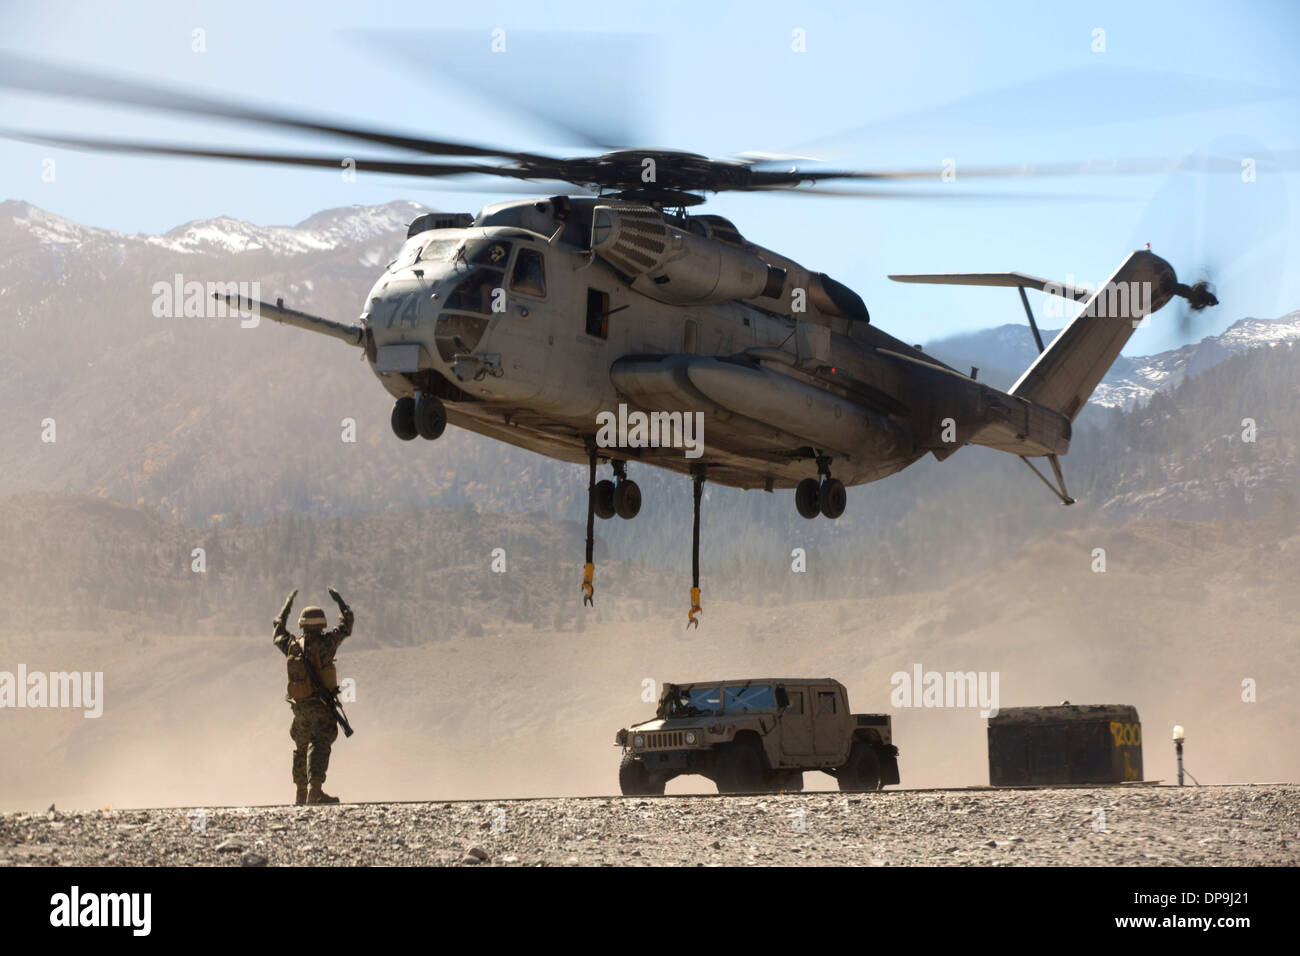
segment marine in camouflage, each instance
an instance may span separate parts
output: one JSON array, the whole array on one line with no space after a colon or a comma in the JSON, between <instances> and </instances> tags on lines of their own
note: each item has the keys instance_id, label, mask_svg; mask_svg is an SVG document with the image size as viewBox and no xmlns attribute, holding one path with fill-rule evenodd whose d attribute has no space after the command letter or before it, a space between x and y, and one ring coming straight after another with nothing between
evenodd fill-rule
<instances>
[{"instance_id":1,"label":"marine in camouflage","mask_svg":"<svg viewBox=\"0 0 1300 956\"><path fill-rule=\"evenodd\" d=\"M328 768L333 742L337 739L338 729L334 715L316 697L300 702L291 702L293 717L290 733L295 745L292 764L292 777L296 787L305 787L310 784L323 785Z\"/></svg>"},{"instance_id":2,"label":"marine in camouflage","mask_svg":"<svg viewBox=\"0 0 1300 956\"><path fill-rule=\"evenodd\" d=\"M354 620L353 612L331 587L330 592L340 606L340 623L335 629L325 630L326 616L318 607L305 607L298 621L303 635L295 636L287 628L286 624L292 593L275 624L273 643L286 657L288 680L286 699L293 712L290 735L295 745L292 762L292 778L297 790L297 803L338 802L321 790L327 774L332 746L338 735L338 727L332 710L317 696L304 660L310 661L326 688L333 690L338 686L335 656L340 645L351 633Z\"/></svg>"}]
</instances>

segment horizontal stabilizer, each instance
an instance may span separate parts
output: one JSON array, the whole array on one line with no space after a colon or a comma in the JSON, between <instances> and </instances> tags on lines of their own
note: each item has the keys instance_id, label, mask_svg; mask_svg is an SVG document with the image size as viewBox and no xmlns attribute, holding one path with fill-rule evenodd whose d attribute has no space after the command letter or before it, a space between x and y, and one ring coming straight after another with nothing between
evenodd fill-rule
<instances>
[{"instance_id":1,"label":"horizontal stabilizer","mask_svg":"<svg viewBox=\"0 0 1300 956\"><path fill-rule=\"evenodd\" d=\"M1017 272L998 273L928 274L893 274L888 276L891 280L910 283L1027 288L1080 301L1092 293L1086 290Z\"/></svg>"}]
</instances>

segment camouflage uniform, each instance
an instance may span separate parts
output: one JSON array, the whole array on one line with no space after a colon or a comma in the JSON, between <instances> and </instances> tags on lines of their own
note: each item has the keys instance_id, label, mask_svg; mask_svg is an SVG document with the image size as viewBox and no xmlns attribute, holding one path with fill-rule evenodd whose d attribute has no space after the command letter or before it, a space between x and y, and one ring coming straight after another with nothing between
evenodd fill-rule
<instances>
[{"instance_id":1,"label":"camouflage uniform","mask_svg":"<svg viewBox=\"0 0 1300 956\"><path fill-rule=\"evenodd\" d=\"M276 647L287 657L289 673L288 691L285 700L291 704L293 714L290 735L295 744L292 765L292 776L301 796L302 789L310 785L316 792L325 781L332 745L338 734L338 727L331 709L316 696L301 660L304 654L310 659L327 689L334 690L338 683L333 659L339 646L351 633L354 617L350 607L342 610L339 627L331 630L306 629L302 637L295 637L281 623L277 626L273 639Z\"/></svg>"}]
</instances>

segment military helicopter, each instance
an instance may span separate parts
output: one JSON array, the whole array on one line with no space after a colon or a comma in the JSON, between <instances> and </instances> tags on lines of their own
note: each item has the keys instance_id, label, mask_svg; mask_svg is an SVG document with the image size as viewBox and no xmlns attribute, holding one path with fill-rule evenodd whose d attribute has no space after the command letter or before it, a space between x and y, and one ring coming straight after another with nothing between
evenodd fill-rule
<instances>
[{"instance_id":1,"label":"military helicopter","mask_svg":"<svg viewBox=\"0 0 1300 956\"><path fill-rule=\"evenodd\" d=\"M474 215L429 213L410 222L405 242L367 294L356 323L340 323L274 302L237 303L277 322L329 336L362 351L378 381L394 399L391 426L398 440L437 440L449 424L589 470L583 603L594 605L594 519L636 518L642 495L629 470L648 465L689 475L693 484L692 587L687 626L698 625L700 506L705 481L746 489L793 489L799 515L836 519L847 509L847 487L880 480L931 454L943 461L968 443L1019 456L1064 504L1072 504L1058 459L1069 450L1072 423L1140 321L1178 296L1196 311L1218 303L1207 283L1183 284L1170 264L1149 250L1134 251L1095 292L1019 273L891 276L895 280L1017 288L1041 354L1007 392L988 385L878 328L860 296L833 278L750 241L731 220L695 211L709 193L803 191L822 181L866 181L874 187L834 195L887 196L890 182L935 178L936 171L806 169L760 158L717 159L674 149L620 149L568 158L440 140L298 116L0 56L0 86L313 133L437 156L437 160L351 158L356 170L428 178L475 176L572 184L577 192L495 202ZM249 151L8 131L8 137L70 148L338 169L344 157ZM1024 290L1059 295L1083 306L1050 345L1044 345ZM1024 175L1025 166L976 169L967 176ZM1054 481L1033 465L1033 458L1047 459ZM1038 168L1044 174L1068 174L1065 166Z\"/></svg>"}]
</instances>

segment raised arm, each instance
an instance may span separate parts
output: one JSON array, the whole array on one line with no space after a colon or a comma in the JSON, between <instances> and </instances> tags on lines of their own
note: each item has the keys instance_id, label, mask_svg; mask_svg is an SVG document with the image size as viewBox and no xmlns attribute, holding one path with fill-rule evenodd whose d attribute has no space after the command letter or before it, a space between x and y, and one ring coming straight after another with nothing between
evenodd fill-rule
<instances>
[{"instance_id":1,"label":"raised arm","mask_svg":"<svg viewBox=\"0 0 1300 956\"><path fill-rule=\"evenodd\" d=\"M331 645L330 650L334 651L351 633L354 620L354 613L334 587L330 586L326 589L339 608L340 614L340 622L337 628L329 632L327 636Z\"/></svg>"},{"instance_id":2,"label":"raised arm","mask_svg":"<svg viewBox=\"0 0 1300 956\"><path fill-rule=\"evenodd\" d=\"M273 644L284 654L288 656L288 644L292 636L287 628L287 620L298 591L294 589L288 596L279 614L274 620Z\"/></svg>"}]
</instances>

